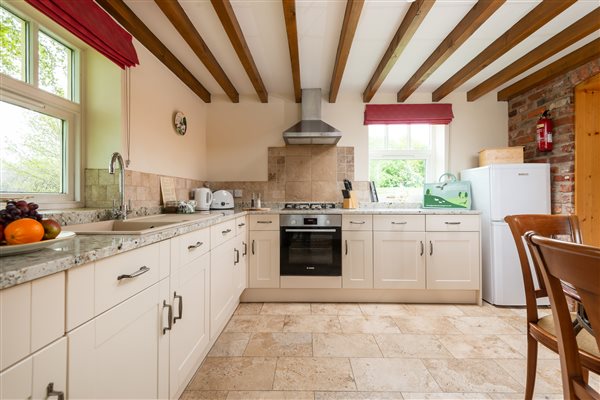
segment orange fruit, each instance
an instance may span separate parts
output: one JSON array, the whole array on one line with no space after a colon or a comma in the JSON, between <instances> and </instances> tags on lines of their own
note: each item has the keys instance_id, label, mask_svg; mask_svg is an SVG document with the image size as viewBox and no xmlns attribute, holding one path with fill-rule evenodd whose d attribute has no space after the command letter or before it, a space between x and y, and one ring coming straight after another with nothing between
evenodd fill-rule
<instances>
[{"instance_id":1,"label":"orange fruit","mask_svg":"<svg viewBox=\"0 0 600 400\"><path fill-rule=\"evenodd\" d=\"M44 228L41 223L33 219L28 218L24 218L12 222L5 227L4 234L6 242L10 245L32 243L41 241L44 235Z\"/></svg>"}]
</instances>

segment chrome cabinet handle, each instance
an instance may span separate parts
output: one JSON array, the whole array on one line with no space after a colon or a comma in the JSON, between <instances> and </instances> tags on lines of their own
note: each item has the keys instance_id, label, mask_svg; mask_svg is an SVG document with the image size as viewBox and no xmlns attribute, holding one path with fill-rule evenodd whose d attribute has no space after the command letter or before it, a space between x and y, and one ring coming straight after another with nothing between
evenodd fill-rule
<instances>
[{"instance_id":1,"label":"chrome cabinet handle","mask_svg":"<svg viewBox=\"0 0 600 400\"><path fill-rule=\"evenodd\" d=\"M429 241L430 247L430 253L429 251L430 257L433 253L433 246L432 241Z\"/></svg>"},{"instance_id":2,"label":"chrome cabinet handle","mask_svg":"<svg viewBox=\"0 0 600 400\"><path fill-rule=\"evenodd\" d=\"M392 221L391 224L394 225L406 225L407 223L407 221L398 222Z\"/></svg>"},{"instance_id":3,"label":"chrome cabinet handle","mask_svg":"<svg viewBox=\"0 0 600 400\"><path fill-rule=\"evenodd\" d=\"M285 229L285 232L297 232L304 233L302 232L309 233L335 233L337 229L307 229L301 228L303 229Z\"/></svg>"},{"instance_id":4,"label":"chrome cabinet handle","mask_svg":"<svg viewBox=\"0 0 600 400\"><path fill-rule=\"evenodd\" d=\"M238 228L239 226L240 228L246 225L244 224L246 223L242 223L238 224Z\"/></svg>"},{"instance_id":5,"label":"chrome cabinet handle","mask_svg":"<svg viewBox=\"0 0 600 400\"><path fill-rule=\"evenodd\" d=\"M348 242L349 241L345 240L345 255L348 255Z\"/></svg>"},{"instance_id":6,"label":"chrome cabinet handle","mask_svg":"<svg viewBox=\"0 0 600 400\"><path fill-rule=\"evenodd\" d=\"M240 253L238 249L234 249L234 257L235 255L234 261L234 265L238 264L240 260Z\"/></svg>"},{"instance_id":7,"label":"chrome cabinet handle","mask_svg":"<svg viewBox=\"0 0 600 400\"><path fill-rule=\"evenodd\" d=\"M198 248L203 245L203 242L197 241L199 242L195 242L197 243L193 245L188 245L187 249L190 251L194 250L194 249Z\"/></svg>"},{"instance_id":8,"label":"chrome cabinet handle","mask_svg":"<svg viewBox=\"0 0 600 400\"><path fill-rule=\"evenodd\" d=\"M257 221L257 223L262 224L270 224L273 222L271 221Z\"/></svg>"},{"instance_id":9,"label":"chrome cabinet handle","mask_svg":"<svg viewBox=\"0 0 600 400\"><path fill-rule=\"evenodd\" d=\"M163 335L167 333L165 332L172 329L172 316L173 318L172 311L172 307L171 305L166 303L166 300L163 300L163 311L164 309L164 308L168 308L168 325L167 327L163 327L162 332Z\"/></svg>"},{"instance_id":10,"label":"chrome cabinet handle","mask_svg":"<svg viewBox=\"0 0 600 400\"><path fill-rule=\"evenodd\" d=\"M243 251L242 256L246 256L247 254L247 247L248 247L246 242L242 242L242 243L244 247L244 253Z\"/></svg>"},{"instance_id":11,"label":"chrome cabinet handle","mask_svg":"<svg viewBox=\"0 0 600 400\"><path fill-rule=\"evenodd\" d=\"M225 235L231 232L231 229L229 229L222 231L222 234Z\"/></svg>"},{"instance_id":12,"label":"chrome cabinet handle","mask_svg":"<svg viewBox=\"0 0 600 400\"><path fill-rule=\"evenodd\" d=\"M142 266L139 270L131 274L123 274L118 276L117 279L118 280L134 278L139 276L149 271L151 269L145 266Z\"/></svg>"},{"instance_id":13,"label":"chrome cabinet handle","mask_svg":"<svg viewBox=\"0 0 600 400\"><path fill-rule=\"evenodd\" d=\"M181 320L183 315L183 297L175 292L174 293L174 303L177 298L179 300L178 307L178 316L174 317L173 319L173 323L176 323L177 320Z\"/></svg>"},{"instance_id":14,"label":"chrome cabinet handle","mask_svg":"<svg viewBox=\"0 0 600 400\"><path fill-rule=\"evenodd\" d=\"M252 253L254 256L255 252L255 240L252 240L251 251L252 249Z\"/></svg>"},{"instance_id":15,"label":"chrome cabinet handle","mask_svg":"<svg viewBox=\"0 0 600 400\"><path fill-rule=\"evenodd\" d=\"M450 222L446 221L445 224L448 225L460 225L461 223L460 221Z\"/></svg>"},{"instance_id":16,"label":"chrome cabinet handle","mask_svg":"<svg viewBox=\"0 0 600 400\"><path fill-rule=\"evenodd\" d=\"M367 223L364 221L357 222L355 221L350 221L350 224L359 224L361 225Z\"/></svg>"},{"instance_id":17,"label":"chrome cabinet handle","mask_svg":"<svg viewBox=\"0 0 600 400\"><path fill-rule=\"evenodd\" d=\"M421 250L420 252L420 256L423 256L424 252L424 245L423 241L420 241L420 246Z\"/></svg>"},{"instance_id":18,"label":"chrome cabinet handle","mask_svg":"<svg viewBox=\"0 0 600 400\"><path fill-rule=\"evenodd\" d=\"M62 391L55 391L54 388L54 383L50 382L47 387L46 390L46 399L47 399L52 396L56 396L58 400L64 400L64 392Z\"/></svg>"}]
</instances>

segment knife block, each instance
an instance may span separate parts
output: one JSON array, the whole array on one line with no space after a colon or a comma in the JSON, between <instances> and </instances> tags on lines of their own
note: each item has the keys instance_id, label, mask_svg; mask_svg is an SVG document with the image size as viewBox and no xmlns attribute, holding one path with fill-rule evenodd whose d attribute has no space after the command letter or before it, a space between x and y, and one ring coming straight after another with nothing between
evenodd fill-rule
<instances>
[{"instance_id":1,"label":"knife block","mask_svg":"<svg viewBox=\"0 0 600 400\"><path fill-rule=\"evenodd\" d=\"M350 198L343 199L343 203L342 205L344 209L354 209L358 208L358 201L356 197L356 195L353 191L349 191L350 197Z\"/></svg>"}]
</instances>

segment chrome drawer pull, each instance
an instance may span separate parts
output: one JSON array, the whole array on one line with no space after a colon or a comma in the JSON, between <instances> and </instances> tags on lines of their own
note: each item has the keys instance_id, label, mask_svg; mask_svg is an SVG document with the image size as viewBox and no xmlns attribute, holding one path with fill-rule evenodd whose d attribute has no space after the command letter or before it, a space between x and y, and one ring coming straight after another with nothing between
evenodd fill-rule
<instances>
[{"instance_id":1,"label":"chrome drawer pull","mask_svg":"<svg viewBox=\"0 0 600 400\"><path fill-rule=\"evenodd\" d=\"M142 266L139 270L131 274L123 274L118 276L117 279L118 280L134 278L139 276L149 271L151 269L145 266Z\"/></svg>"},{"instance_id":2,"label":"chrome drawer pull","mask_svg":"<svg viewBox=\"0 0 600 400\"><path fill-rule=\"evenodd\" d=\"M172 329L172 316L173 318L172 311L172 307L171 305L166 303L166 300L163 300L163 311L164 309L164 308L168 308L168 325L167 327L163 327L162 332L163 335L167 333L165 332Z\"/></svg>"},{"instance_id":3,"label":"chrome drawer pull","mask_svg":"<svg viewBox=\"0 0 600 400\"><path fill-rule=\"evenodd\" d=\"M238 224L238 228L239 226L240 228L246 225L244 224L246 223L242 223Z\"/></svg>"},{"instance_id":4,"label":"chrome drawer pull","mask_svg":"<svg viewBox=\"0 0 600 400\"><path fill-rule=\"evenodd\" d=\"M305 233L335 233L337 229L285 229L285 232L296 232Z\"/></svg>"},{"instance_id":5,"label":"chrome drawer pull","mask_svg":"<svg viewBox=\"0 0 600 400\"><path fill-rule=\"evenodd\" d=\"M458 221L456 222L450 222L446 221L445 224L448 225L459 225L462 223Z\"/></svg>"},{"instance_id":6,"label":"chrome drawer pull","mask_svg":"<svg viewBox=\"0 0 600 400\"><path fill-rule=\"evenodd\" d=\"M246 242L242 242L242 243L244 247L244 251L242 255L242 256L246 256L247 254L247 247L248 247Z\"/></svg>"},{"instance_id":7,"label":"chrome drawer pull","mask_svg":"<svg viewBox=\"0 0 600 400\"><path fill-rule=\"evenodd\" d=\"M183 297L175 292L174 293L174 301L177 299L179 299L178 308L178 317L177 315L174 319L173 317L173 323L176 323L176 321L182 319L183 313Z\"/></svg>"},{"instance_id":8,"label":"chrome drawer pull","mask_svg":"<svg viewBox=\"0 0 600 400\"><path fill-rule=\"evenodd\" d=\"M273 222L271 221L257 221L257 223L262 224L270 224Z\"/></svg>"},{"instance_id":9,"label":"chrome drawer pull","mask_svg":"<svg viewBox=\"0 0 600 400\"><path fill-rule=\"evenodd\" d=\"M231 232L231 229L229 229L222 231L222 234L225 235Z\"/></svg>"},{"instance_id":10,"label":"chrome drawer pull","mask_svg":"<svg viewBox=\"0 0 600 400\"><path fill-rule=\"evenodd\" d=\"M432 241L429 241L430 247L430 251L429 253L431 257L433 254L433 246Z\"/></svg>"},{"instance_id":11,"label":"chrome drawer pull","mask_svg":"<svg viewBox=\"0 0 600 400\"><path fill-rule=\"evenodd\" d=\"M348 242L349 241L345 240L345 255L348 255Z\"/></svg>"},{"instance_id":12,"label":"chrome drawer pull","mask_svg":"<svg viewBox=\"0 0 600 400\"><path fill-rule=\"evenodd\" d=\"M238 249L234 249L234 265L238 264L240 261L240 253Z\"/></svg>"},{"instance_id":13,"label":"chrome drawer pull","mask_svg":"<svg viewBox=\"0 0 600 400\"><path fill-rule=\"evenodd\" d=\"M407 223L407 221L399 222L392 221L391 224L394 225L406 225Z\"/></svg>"},{"instance_id":14,"label":"chrome drawer pull","mask_svg":"<svg viewBox=\"0 0 600 400\"><path fill-rule=\"evenodd\" d=\"M367 223L364 221L357 222L353 221L350 221L350 224L362 224L360 225Z\"/></svg>"},{"instance_id":15,"label":"chrome drawer pull","mask_svg":"<svg viewBox=\"0 0 600 400\"><path fill-rule=\"evenodd\" d=\"M424 245L423 241L420 241L420 246L421 250L420 252L420 256L423 256L424 252Z\"/></svg>"},{"instance_id":16,"label":"chrome drawer pull","mask_svg":"<svg viewBox=\"0 0 600 400\"><path fill-rule=\"evenodd\" d=\"M190 245L186 248L190 251L195 249L198 248L203 245L203 242L198 241L195 245Z\"/></svg>"}]
</instances>

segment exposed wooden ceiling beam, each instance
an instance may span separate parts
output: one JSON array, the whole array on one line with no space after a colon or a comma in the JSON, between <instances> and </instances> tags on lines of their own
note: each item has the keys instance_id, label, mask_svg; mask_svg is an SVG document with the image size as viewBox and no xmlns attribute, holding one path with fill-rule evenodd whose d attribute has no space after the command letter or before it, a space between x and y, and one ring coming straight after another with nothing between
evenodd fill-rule
<instances>
[{"instance_id":1,"label":"exposed wooden ceiling beam","mask_svg":"<svg viewBox=\"0 0 600 400\"><path fill-rule=\"evenodd\" d=\"M460 70L433 92L432 101L439 101L485 68L530 35L562 12L576 2L576 0L563 0L559 1L547 0L541 3L521 19Z\"/></svg>"},{"instance_id":2,"label":"exposed wooden ceiling beam","mask_svg":"<svg viewBox=\"0 0 600 400\"><path fill-rule=\"evenodd\" d=\"M364 3L364 0L347 0L346 8L338 46L330 87L329 96L329 103L335 103L339 90L341 82L355 33Z\"/></svg>"},{"instance_id":3,"label":"exposed wooden ceiling beam","mask_svg":"<svg viewBox=\"0 0 600 400\"><path fill-rule=\"evenodd\" d=\"M486 80L471 90L467 92L467 101L473 101L477 99L548 58L583 38L591 34L600 28L600 7L596 9L577 21L554 36L510 65Z\"/></svg>"},{"instance_id":4,"label":"exposed wooden ceiling beam","mask_svg":"<svg viewBox=\"0 0 600 400\"><path fill-rule=\"evenodd\" d=\"M232 102L239 103L239 93L229 79L224 71L183 9L177 0L155 0L157 5L201 61L225 92Z\"/></svg>"},{"instance_id":5,"label":"exposed wooden ceiling beam","mask_svg":"<svg viewBox=\"0 0 600 400\"><path fill-rule=\"evenodd\" d=\"M453 30L442 42L429 57L405 84L397 95L397 102L403 102L429 78L462 44L496 11L504 4L506 0L479 0Z\"/></svg>"},{"instance_id":6,"label":"exposed wooden ceiling beam","mask_svg":"<svg viewBox=\"0 0 600 400\"><path fill-rule=\"evenodd\" d=\"M299 104L302 98L301 91L299 56L297 30L296 15L295 0L282 0L283 10L289 49L292 72L295 100Z\"/></svg>"},{"instance_id":7,"label":"exposed wooden ceiling beam","mask_svg":"<svg viewBox=\"0 0 600 400\"><path fill-rule=\"evenodd\" d=\"M387 76L405 48L412 38L417 29L423 21L428 13L434 5L435 0L415 0L410 7L380 62L363 93L363 102L369 102L373 97Z\"/></svg>"},{"instance_id":8,"label":"exposed wooden ceiling beam","mask_svg":"<svg viewBox=\"0 0 600 400\"><path fill-rule=\"evenodd\" d=\"M598 38L554 62L536 72L498 92L497 97L499 101L506 101L535 87L599 57L600 57L600 38Z\"/></svg>"},{"instance_id":9,"label":"exposed wooden ceiling beam","mask_svg":"<svg viewBox=\"0 0 600 400\"><path fill-rule=\"evenodd\" d=\"M268 93L258 70L239 24L229 0L210 0L220 20L224 29L228 36L232 45L250 80L261 102L268 103Z\"/></svg>"},{"instance_id":10,"label":"exposed wooden ceiling beam","mask_svg":"<svg viewBox=\"0 0 600 400\"><path fill-rule=\"evenodd\" d=\"M116 20L121 25L128 31L184 83L205 102L209 103L211 100L211 95L207 90L194 76L168 49L150 30L122 0L96 0L96 2Z\"/></svg>"}]
</instances>

